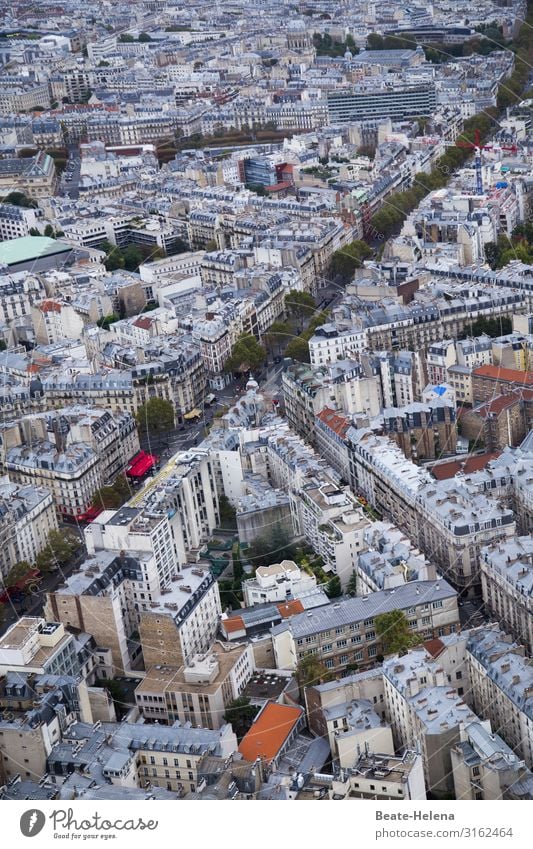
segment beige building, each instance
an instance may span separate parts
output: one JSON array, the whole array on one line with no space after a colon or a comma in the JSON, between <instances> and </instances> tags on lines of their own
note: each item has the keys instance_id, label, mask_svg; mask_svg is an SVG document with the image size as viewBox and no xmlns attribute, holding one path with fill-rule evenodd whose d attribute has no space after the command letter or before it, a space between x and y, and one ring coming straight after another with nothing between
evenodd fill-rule
<instances>
[{"instance_id":1,"label":"beige building","mask_svg":"<svg viewBox=\"0 0 533 849\"><path fill-rule=\"evenodd\" d=\"M254 670L253 652L250 645L234 644L230 645L216 642L206 655L195 655L188 665L179 668L159 665L150 667L135 692L135 699L141 713L147 721L156 721L171 725L177 720L183 723L191 722L194 727L219 728L225 724L224 715L227 705L241 695Z\"/></svg>"},{"instance_id":2,"label":"beige building","mask_svg":"<svg viewBox=\"0 0 533 849\"><path fill-rule=\"evenodd\" d=\"M294 561L284 560L279 563L257 567L254 578L243 581L244 603L246 607L269 602L283 602L290 598L297 598L308 593L313 592L316 588L316 577L301 570Z\"/></svg>"},{"instance_id":3,"label":"beige building","mask_svg":"<svg viewBox=\"0 0 533 849\"><path fill-rule=\"evenodd\" d=\"M58 528L56 509L49 488L15 484L5 479L0 485L0 575L5 576L16 563L24 560L33 564L37 556L47 544L49 532Z\"/></svg>"},{"instance_id":4,"label":"beige building","mask_svg":"<svg viewBox=\"0 0 533 849\"><path fill-rule=\"evenodd\" d=\"M14 482L47 488L51 492L58 513L61 517L74 519L86 513L91 505L94 494L100 486L101 481L98 456L91 447L82 443L77 443L64 448L56 439L56 444L44 441L31 446L20 445L9 450L5 458L5 468Z\"/></svg>"},{"instance_id":5,"label":"beige building","mask_svg":"<svg viewBox=\"0 0 533 849\"><path fill-rule=\"evenodd\" d=\"M0 196L16 191L21 191L35 199L48 198L55 194L57 186L57 177L54 162L51 156L41 150L32 158L8 158L0 160Z\"/></svg>"},{"instance_id":6,"label":"beige building","mask_svg":"<svg viewBox=\"0 0 533 849\"><path fill-rule=\"evenodd\" d=\"M533 539L530 535L502 540L482 549L480 563L483 600L491 614L504 630L526 646L530 654L533 652Z\"/></svg>"},{"instance_id":7,"label":"beige building","mask_svg":"<svg viewBox=\"0 0 533 849\"><path fill-rule=\"evenodd\" d=\"M512 793L519 789L519 785L529 785L529 794L533 789L533 777L523 761L506 744L499 735L492 733L488 722L474 722L466 727L461 733L461 740L451 749L451 758L454 786L454 795L457 800L482 800L489 801L513 798Z\"/></svg>"},{"instance_id":8,"label":"beige building","mask_svg":"<svg viewBox=\"0 0 533 849\"><path fill-rule=\"evenodd\" d=\"M415 750L407 750L401 757L380 752L376 753L370 751L361 754L354 763L352 769L342 769L339 775L334 777L329 794L330 799L369 799L377 801L399 801L403 800L416 801L426 801L426 790L422 758L421 754Z\"/></svg>"}]
</instances>

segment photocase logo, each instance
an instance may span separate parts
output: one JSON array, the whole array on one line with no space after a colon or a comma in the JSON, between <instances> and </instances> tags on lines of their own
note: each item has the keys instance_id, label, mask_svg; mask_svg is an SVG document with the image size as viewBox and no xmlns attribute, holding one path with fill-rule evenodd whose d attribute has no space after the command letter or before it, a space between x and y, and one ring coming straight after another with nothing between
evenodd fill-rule
<instances>
[{"instance_id":1,"label":"photocase logo","mask_svg":"<svg viewBox=\"0 0 533 849\"><path fill-rule=\"evenodd\" d=\"M33 837L39 834L45 825L46 819L45 814L41 811L37 809L30 809L22 814L20 821L20 830L25 837Z\"/></svg>"}]
</instances>

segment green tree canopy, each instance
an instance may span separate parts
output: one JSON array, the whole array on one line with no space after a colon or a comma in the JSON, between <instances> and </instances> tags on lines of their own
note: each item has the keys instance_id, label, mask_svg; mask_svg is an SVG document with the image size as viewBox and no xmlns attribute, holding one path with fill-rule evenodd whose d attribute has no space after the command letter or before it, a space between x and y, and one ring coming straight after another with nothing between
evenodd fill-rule
<instances>
[{"instance_id":1,"label":"green tree canopy","mask_svg":"<svg viewBox=\"0 0 533 849\"><path fill-rule=\"evenodd\" d=\"M297 319L301 319L310 318L316 309L315 299L308 293L295 290L290 290L285 297L285 309L289 315Z\"/></svg>"},{"instance_id":2,"label":"green tree canopy","mask_svg":"<svg viewBox=\"0 0 533 849\"><path fill-rule=\"evenodd\" d=\"M325 588L325 592L330 599L336 598L342 595L342 590L340 578L336 575L331 578Z\"/></svg>"},{"instance_id":3,"label":"green tree canopy","mask_svg":"<svg viewBox=\"0 0 533 849\"><path fill-rule=\"evenodd\" d=\"M310 362L310 358L309 345L305 338L295 337L289 343L285 351L285 356L299 362L308 363Z\"/></svg>"},{"instance_id":4,"label":"green tree canopy","mask_svg":"<svg viewBox=\"0 0 533 849\"><path fill-rule=\"evenodd\" d=\"M254 569L260 566L267 566L279 562L284 559L293 559L295 548L288 533L282 525L276 523L269 532L257 537L249 546L246 552L246 557L252 565Z\"/></svg>"},{"instance_id":5,"label":"green tree canopy","mask_svg":"<svg viewBox=\"0 0 533 849\"><path fill-rule=\"evenodd\" d=\"M374 619L376 633L381 642L383 654L386 655L400 652L404 652L411 647L418 644L421 639L419 635L412 634L409 628L409 624L404 612L400 610L394 610L386 613L378 614Z\"/></svg>"},{"instance_id":6,"label":"green tree canopy","mask_svg":"<svg viewBox=\"0 0 533 849\"><path fill-rule=\"evenodd\" d=\"M237 340L228 359L225 364L225 372L238 372L242 373L259 369L266 359L266 351L258 342L254 335L249 334L241 334Z\"/></svg>"},{"instance_id":7,"label":"green tree canopy","mask_svg":"<svg viewBox=\"0 0 533 849\"><path fill-rule=\"evenodd\" d=\"M250 728L260 709L258 705L252 705L249 698L245 696L240 696L227 704L224 716L224 720L232 725L232 727L239 741L243 738Z\"/></svg>"},{"instance_id":8,"label":"green tree canopy","mask_svg":"<svg viewBox=\"0 0 533 849\"><path fill-rule=\"evenodd\" d=\"M311 654L306 654L298 663L296 671L296 677L301 689L324 682L331 676L325 665L318 656Z\"/></svg>"},{"instance_id":9,"label":"green tree canopy","mask_svg":"<svg viewBox=\"0 0 533 849\"><path fill-rule=\"evenodd\" d=\"M333 253L331 260L329 273L333 277L339 277L346 283L351 280L356 269L361 267L365 259L372 255L372 249L364 242L360 240L356 240Z\"/></svg>"},{"instance_id":10,"label":"green tree canopy","mask_svg":"<svg viewBox=\"0 0 533 849\"><path fill-rule=\"evenodd\" d=\"M37 208L38 206L37 202L23 192L19 191L13 191L3 198L2 202L25 208Z\"/></svg>"},{"instance_id":11,"label":"green tree canopy","mask_svg":"<svg viewBox=\"0 0 533 849\"><path fill-rule=\"evenodd\" d=\"M278 351L284 349L293 336L291 325L287 322L281 321L275 321L270 327L268 331L264 336L264 341L267 347L271 351Z\"/></svg>"},{"instance_id":12,"label":"green tree canopy","mask_svg":"<svg viewBox=\"0 0 533 849\"><path fill-rule=\"evenodd\" d=\"M174 408L171 402L165 399L157 397L153 397L143 404L137 412L136 419L139 430L144 433L156 435L168 432L174 427Z\"/></svg>"},{"instance_id":13,"label":"green tree canopy","mask_svg":"<svg viewBox=\"0 0 533 849\"><path fill-rule=\"evenodd\" d=\"M73 555L80 546L80 539L70 530L63 529L61 530L53 530L49 533L47 543L36 559L36 565L41 571L46 572L58 566L66 565Z\"/></svg>"},{"instance_id":14,"label":"green tree canopy","mask_svg":"<svg viewBox=\"0 0 533 849\"><path fill-rule=\"evenodd\" d=\"M7 587L11 587L24 577L31 569L31 564L27 561L19 561L13 565L3 580L4 586Z\"/></svg>"},{"instance_id":15,"label":"green tree canopy","mask_svg":"<svg viewBox=\"0 0 533 849\"><path fill-rule=\"evenodd\" d=\"M110 509L116 509L122 506L131 496L131 489L128 481L125 475L119 475L116 479L113 484L103 487L96 492L91 503L97 508Z\"/></svg>"}]
</instances>

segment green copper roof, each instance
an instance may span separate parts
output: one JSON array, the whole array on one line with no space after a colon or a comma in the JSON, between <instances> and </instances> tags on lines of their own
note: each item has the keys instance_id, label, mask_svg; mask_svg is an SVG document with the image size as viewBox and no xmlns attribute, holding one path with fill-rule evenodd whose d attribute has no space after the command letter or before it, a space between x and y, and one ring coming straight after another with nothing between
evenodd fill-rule
<instances>
[{"instance_id":1,"label":"green copper roof","mask_svg":"<svg viewBox=\"0 0 533 849\"><path fill-rule=\"evenodd\" d=\"M72 250L71 246L64 243L47 237L37 236L26 236L7 241L0 242L0 264L13 265L27 261Z\"/></svg>"}]
</instances>

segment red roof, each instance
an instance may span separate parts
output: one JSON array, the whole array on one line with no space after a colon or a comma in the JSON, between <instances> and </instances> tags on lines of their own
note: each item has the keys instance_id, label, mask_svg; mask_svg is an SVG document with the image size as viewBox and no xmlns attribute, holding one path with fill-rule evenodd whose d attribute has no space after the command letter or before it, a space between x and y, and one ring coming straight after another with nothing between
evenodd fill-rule
<instances>
[{"instance_id":1,"label":"red roof","mask_svg":"<svg viewBox=\"0 0 533 849\"><path fill-rule=\"evenodd\" d=\"M41 312L45 313L50 312L55 312L60 313L62 308L60 303L51 300L47 300L40 303L40 308Z\"/></svg>"},{"instance_id":2,"label":"red roof","mask_svg":"<svg viewBox=\"0 0 533 849\"><path fill-rule=\"evenodd\" d=\"M243 739L239 747L239 751L245 760L253 762L258 758L270 761L276 757L291 732L302 716L303 710L300 708L269 702L259 715L248 732Z\"/></svg>"},{"instance_id":3,"label":"red roof","mask_svg":"<svg viewBox=\"0 0 533 849\"><path fill-rule=\"evenodd\" d=\"M463 461L452 461L433 466L431 470L433 477L439 480L443 480L452 478L458 473L462 471L466 474L481 470L487 466L489 462L501 455L499 450L478 455L469 456Z\"/></svg>"},{"instance_id":4,"label":"red roof","mask_svg":"<svg viewBox=\"0 0 533 849\"><path fill-rule=\"evenodd\" d=\"M148 318L138 318L133 322L133 326L143 329L148 330L151 328L152 323L152 319Z\"/></svg>"},{"instance_id":5,"label":"red roof","mask_svg":"<svg viewBox=\"0 0 533 849\"><path fill-rule=\"evenodd\" d=\"M266 192L275 193L281 191L286 190L292 187L291 183L287 181L283 181L275 184L269 185L264 187Z\"/></svg>"},{"instance_id":6,"label":"red roof","mask_svg":"<svg viewBox=\"0 0 533 849\"><path fill-rule=\"evenodd\" d=\"M510 383L516 383L522 385L533 385L533 372L531 372L491 365L483 365L475 369L472 372L473 377L484 377Z\"/></svg>"},{"instance_id":7,"label":"red roof","mask_svg":"<svg viewBox=\"0 0 533 849\"><path fill-rule=\"evenodd\" d=\"M350 420L345 416L330 408L326 407L316 416L319 420L335 433L343 439L351 424Z\"/></svg>"},{"instance_id":8,"label":"red roof","mask_svg":"<svg viewBox=\"0 0 533 849\"><path fill-rule=\"evenodd\" d=\"M245 630L245 625L244 621L241 616L236 616L229 618L221 620L221 624L226 632L227 633L231 633L243 630Z\"/></svg>"},{"instance_id":9,"label":"red roof","mask_svg":"<svg viewBox=\"0 0 533 849\"><path fill-rule=\"evenodd\" d=\"M297 599L295 600L291 600L287 602L277 604L277 607L280 613L283 618L288 618L294 615L305 612L305 610L301 601Z\"/></svg>"},{"instance_id":10,"label":"red roof","mask_svg":"<svg viewBox=\"0 0 533 849\"><path fill-rule=\"evenodd\" d=\"M441 654L445 647L444 643L438 638L434 638L424 642L424 646L431 656L435 658Z\"/></svg>"},{"instance_id":11,"label":"red roof","mask_svg":"<svg viewBox=\"0 0 533 849\"><path fill-rule=\"evenodd\" d=\"M522 400L529 401L533 400L533 389L521 388L515 389L509 393L500 395L485 403L481 404L476 407L471 411L483 418L487 418L494 414L498 414Z\"/></svg>"}]
</instances>

